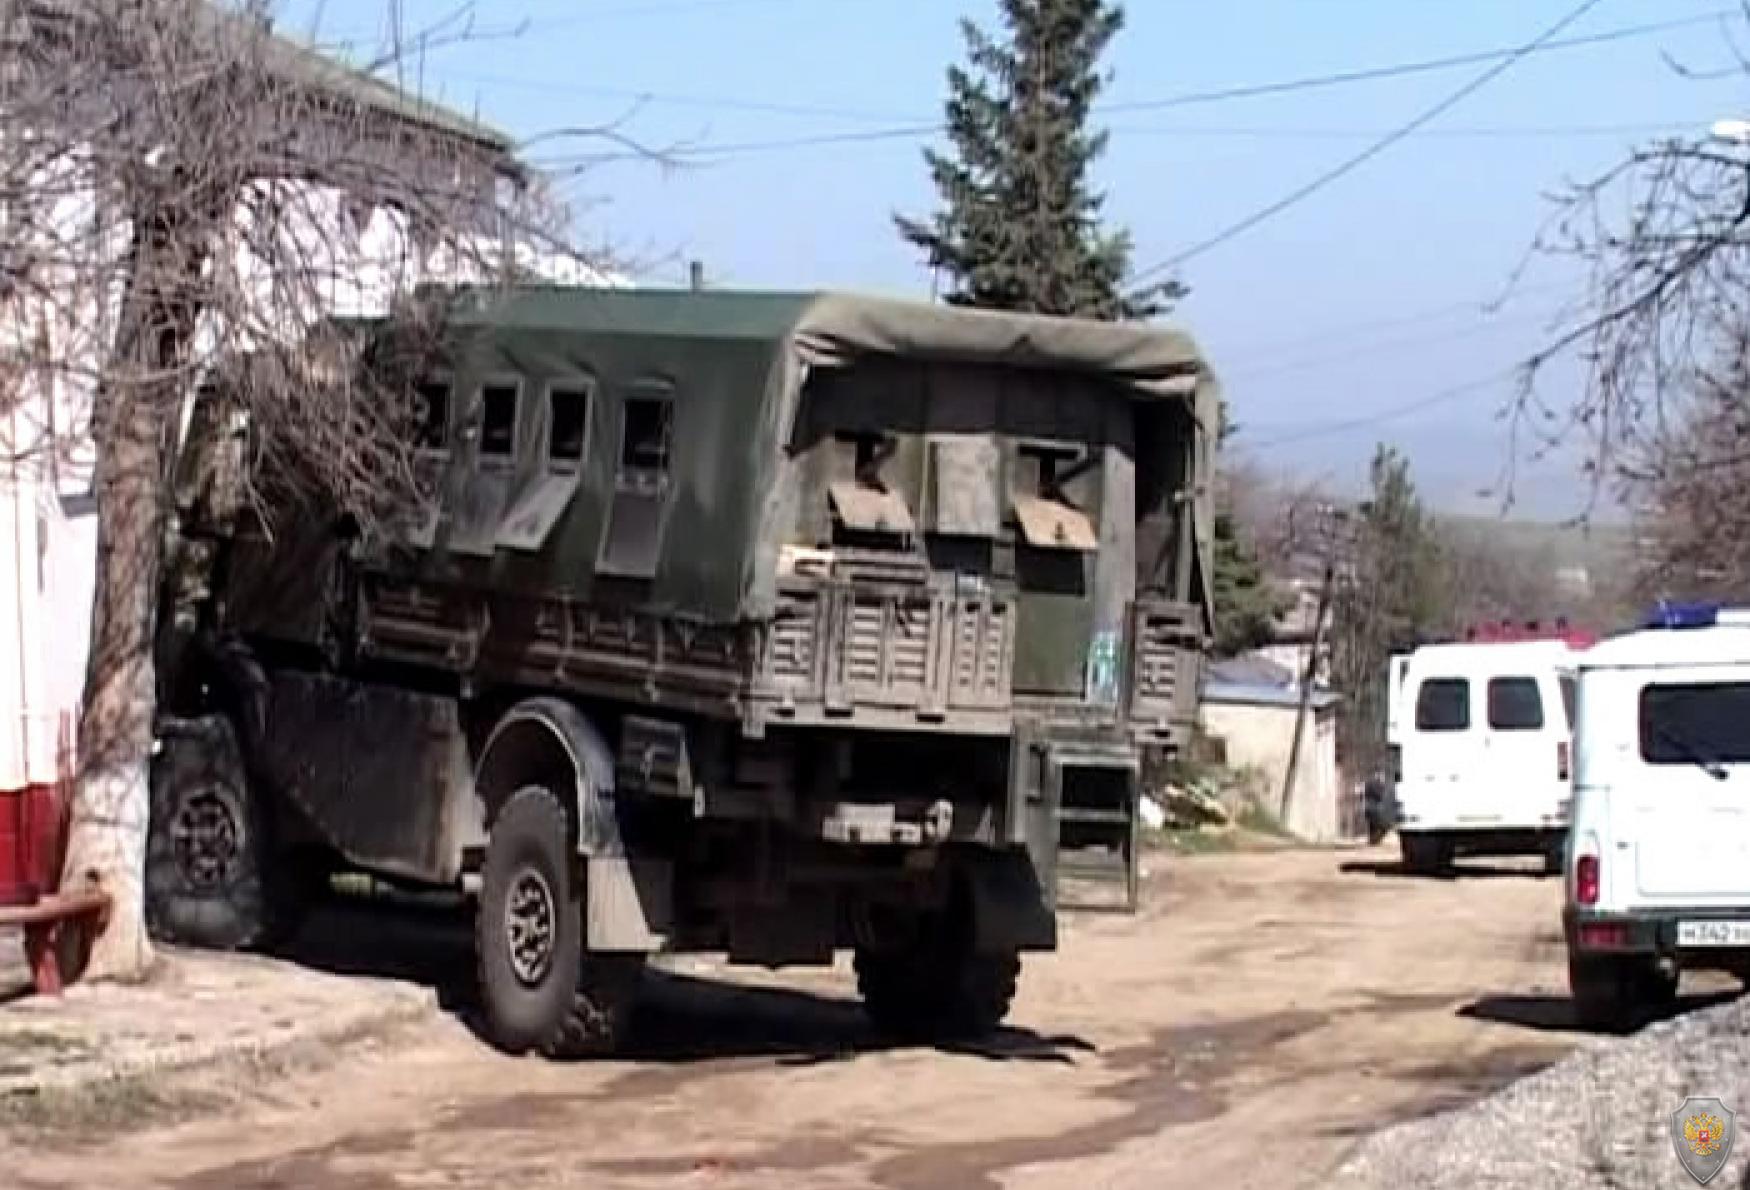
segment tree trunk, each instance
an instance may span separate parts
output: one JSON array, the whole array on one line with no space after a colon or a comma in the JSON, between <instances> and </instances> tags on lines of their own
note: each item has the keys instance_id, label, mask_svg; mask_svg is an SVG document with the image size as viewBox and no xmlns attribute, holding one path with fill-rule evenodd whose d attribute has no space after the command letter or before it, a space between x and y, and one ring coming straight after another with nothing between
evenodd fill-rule
<instances>
[{"instance_id":1,"label":"tree trunk","mask_svg":"<svg viewBox=\"0 0 1750 1190\"><path fill-rule=\"evenodd\" d=\"M92 425L97 450L96 489L98 536L90 646L78 742L78 769L62 883L75 886L94 879L113 898L109 918L93 942L83 978L121 980L144 977L154 959L144 917L144 874L150 803L149 781L156 712L155 645L173 430L181 387L181 367L198 311L184 296L201 268L203 254L177 235L179 220L160 212L137 221L116 342L94 403Z\"/></svg>"},{"instance_id":2,"label":"tree trunk","mask_svg":"<svg viewBox=\"0 0 1750 1190\"><path fill-rule=\"evenodd\" d=\"M127 978L145 973L153 957L144 922L143 885L155 703L153 652L163 531L162 498L166 442L157 400L120 400L101 450L97 484L98 546L91 642L78 747L79 767L63 881L72 884L94 877L114 899L107 926L94 941L86 978Z\"/></svg>"}]
</instances>

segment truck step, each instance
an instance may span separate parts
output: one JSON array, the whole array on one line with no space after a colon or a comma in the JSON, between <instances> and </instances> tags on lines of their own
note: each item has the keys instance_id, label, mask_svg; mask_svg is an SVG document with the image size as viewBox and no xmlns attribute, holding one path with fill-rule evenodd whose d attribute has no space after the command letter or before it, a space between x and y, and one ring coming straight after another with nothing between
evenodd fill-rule
<instances>
[{"instance_id":1,"label":"truck step","mask_svg":"<svg viewBox=\"0 0 1750 1190\"><path fill-rule=\"evenodd\" d=\"M1060 807L1055 815L1059 822L1129 826L1134 817L1126 810L1090 809L1070 807Z\"/></svg>"}]
</instances>

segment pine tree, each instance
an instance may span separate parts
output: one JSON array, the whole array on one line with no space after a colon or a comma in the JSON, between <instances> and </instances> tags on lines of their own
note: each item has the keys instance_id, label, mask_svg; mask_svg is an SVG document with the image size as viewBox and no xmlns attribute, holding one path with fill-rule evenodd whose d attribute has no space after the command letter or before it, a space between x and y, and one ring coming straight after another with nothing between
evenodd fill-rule
<instances>
[{"instance_id":1,"label":"pine tree","mask_svg":"<svg viewBox=\"0 0 1750 1190\"><path fill-rule=\"evenodd\" d=\"M1390 446L1378 444L1370 469L1370 497L1360 505L1350 580L1339 587L1332 609L1332 667L1336 686L1345 693L1344 711L1339 720L1339 747L1354 772L1373 772L1384 754L1387 664L1392 653L1412 648L1446 617L1450 592L1442 584L1443 559L1433 519L1426 510L1412 480L1407 459Z\"/></svg>"},{"instance_id":2,"label":"pine tree","mask_svg":"<svg viewBox=\"0 0 1750 1190\"><path fill-rule=\"evenodd\" d=\"M1142 319L1161 312L1185 291L1173 280L1127 296L1121 289L1129 269L1131 243L1127 233L1102 226L1103 196L1092 189L1089 170L1106 146L1107 133L1088 128L1091 107L1108 78L1099 69L1100 56L1123 23L1123 8L1104 0L1000 0L1008 38L1001 42L968 20L960 23L968 48L968 67L950 66L946 115L952 155L929 149L925 154L942 206L930 220L896 217L898 231L950 279L946 300L953 304L1107 319Z\"/></svg>"}]
</instances>

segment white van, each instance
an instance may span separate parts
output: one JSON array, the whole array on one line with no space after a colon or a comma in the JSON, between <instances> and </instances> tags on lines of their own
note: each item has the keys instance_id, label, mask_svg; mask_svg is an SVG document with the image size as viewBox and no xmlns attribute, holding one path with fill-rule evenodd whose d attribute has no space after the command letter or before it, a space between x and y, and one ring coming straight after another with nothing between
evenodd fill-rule
<instances>
[{"instance_id":1,"label":"white van","mask_svg":"<svg viewBox=\"0 0 1750 1190\"><path fill-rule=\"evenodd\" d=\"M1443 872L1458 855L1543 855L1548 872L1560 872L1570 804L1570 756L1574 659L1581 652L1563 639L1432 644L1391 660L1387 732L1393 758L1397 828L1406 869L1420 873Z\"/></svg>"},{"instance_id":2,"label":"white van","mask_svg":"<svg viewBox=\"0 0 1750 1190\"><path fill-rule=\"evenodd\" d=\"M1683 967L1725 969L1750 979L1750 610L1662 606L1651 626L1606 640L1588 651L1579 668L1574 821L1568 856L1563 917L1573 1001L1583 1024L1606 1027L1633 1024L1644 1012L1672 999Z\"/></svg>"}]
</instances>

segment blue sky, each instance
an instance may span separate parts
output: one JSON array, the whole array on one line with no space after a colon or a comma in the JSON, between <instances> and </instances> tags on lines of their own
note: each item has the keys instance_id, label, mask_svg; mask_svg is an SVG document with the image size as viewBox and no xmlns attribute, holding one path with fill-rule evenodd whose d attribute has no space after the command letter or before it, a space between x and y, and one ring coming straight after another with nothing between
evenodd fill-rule
<instances>
[{"instance_id":1,"label":"blue sky","mask_svg":"<svg viewBox=\"0 0 1750 1190\"><path fill-rule=\"evenodd\" d=\"M1510 449L1497 413L1511 385L1487 382L1537 345L1575 280L1553 262L1538 262L1502 309L1485 315L1478 304L1501 295L1562 183L1594 173L1655 135L1701 133L1717 117L1750 113L1750 99L1717 22L1530 56L1431 125L1294 208L1186 264L1180 275L1193 291L1174 317L1199 336L1223 376L1247 452L1275 471L1348 489L1360 483L1376 440L1400 444L1423 490L1440 506L1491 512ZM961 56L958 17L994 24L996 0L485 0L472 9L484 38L434 49L423 64L423 89L523 138L563 127L611 127L649 147L685 149L671 167L626 160L597 165L566 183L585 239L610 244L640 265L642 284L680 284L688 258L702 259L712 284L757 287L840 286L926 296L931 279L892 229L892 212L926 213L935 201L919 151L929 138L891 132L939 120L946 66ZM1108 105L1112 143L1098 171L1114 221L1132 230L1138 265L1168 257L1293 189L1463 84L1487 64L1243 100L1135 108L1179 95L1509 47L1529 41L1573 6L1571 0L1132 0L1112 50ZM332 41L368 37L382 20L376 0L295 0L282 8L282 25ZM1520 462L1517 511L1546 518L1580 511L1584 491L1569 461ZM1722 12L1728 0L1604 0L1565 37ZM409 28L427 27L458 10L458 0L400 0ZM544 142L530 151L538 161L607 152L601 139ZM1680 78L1668 57L1717 77ZM850 134L829 144L770 144Z\"/></svg>"}]
</instances>

